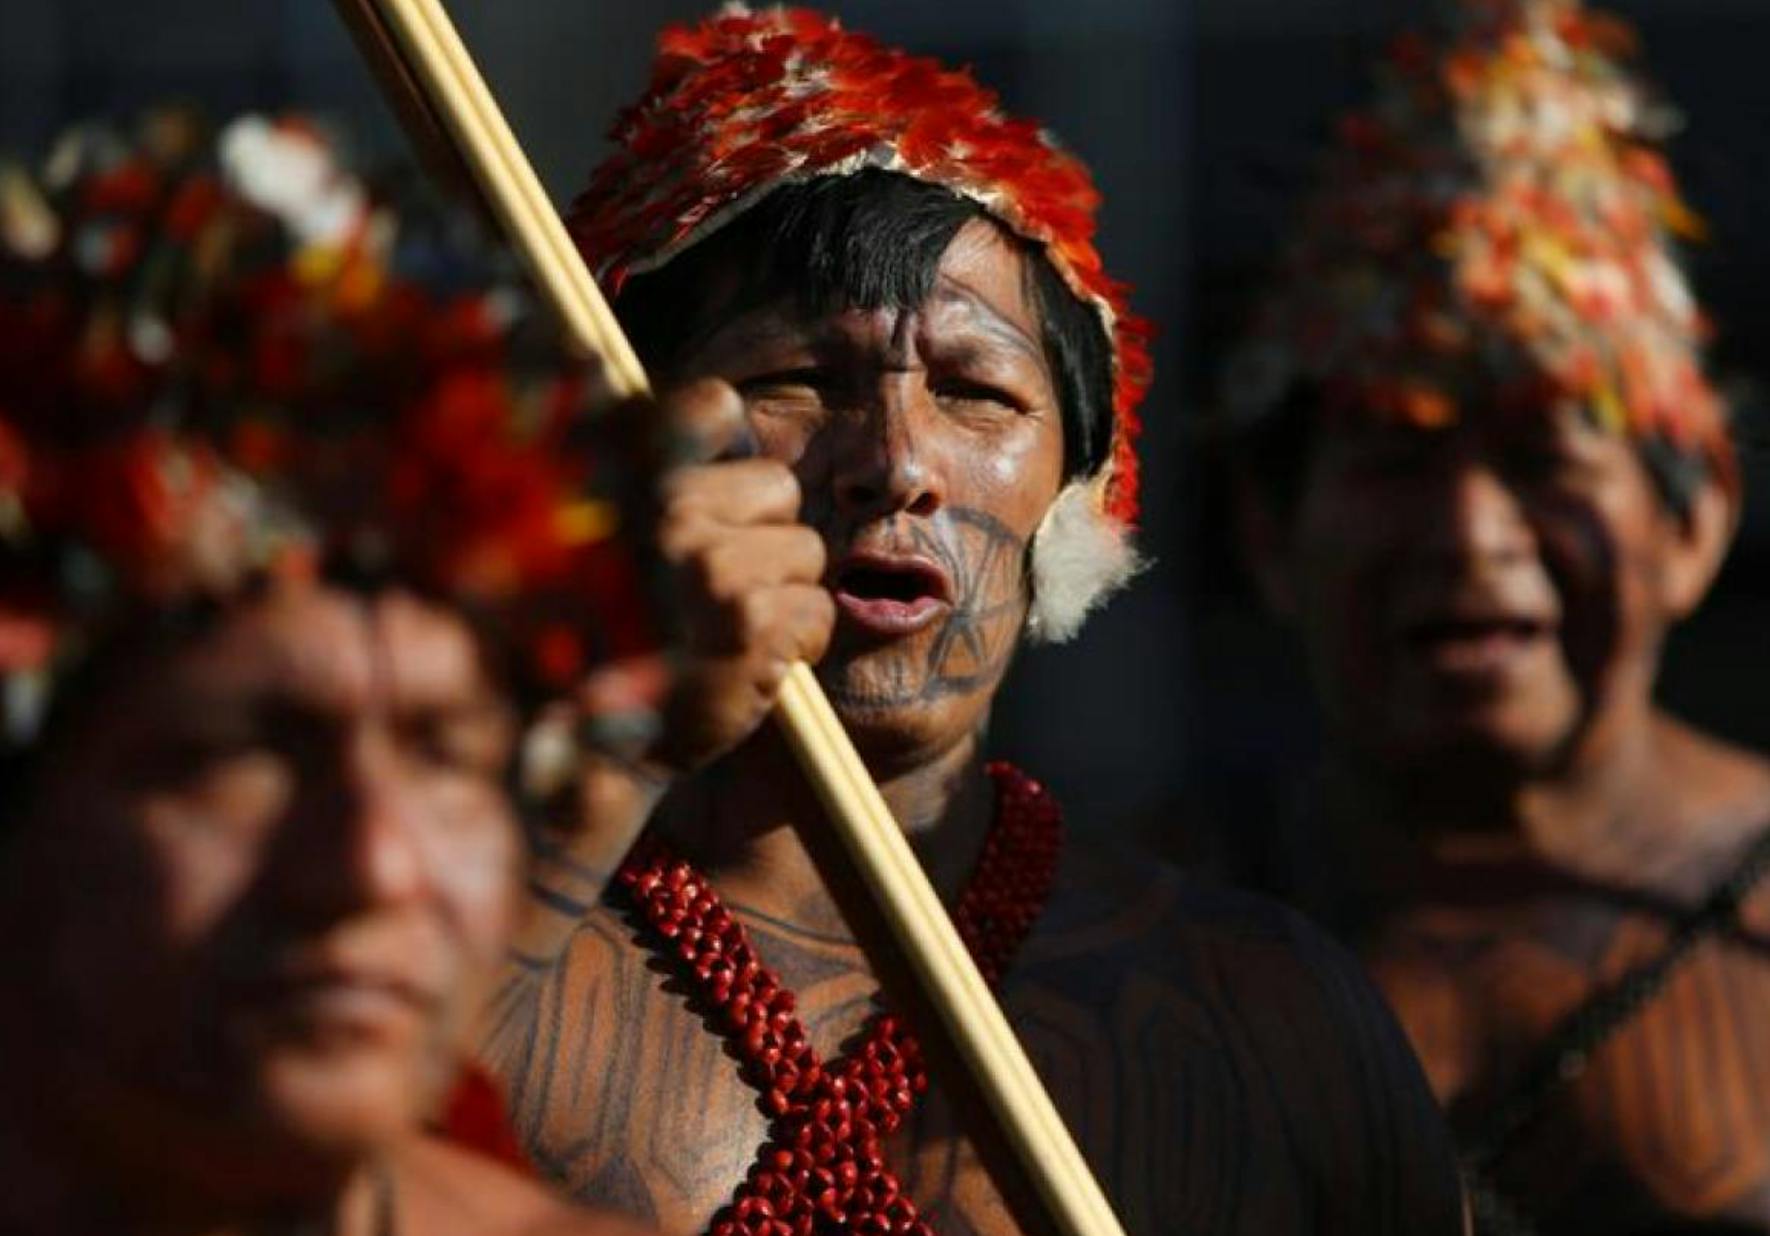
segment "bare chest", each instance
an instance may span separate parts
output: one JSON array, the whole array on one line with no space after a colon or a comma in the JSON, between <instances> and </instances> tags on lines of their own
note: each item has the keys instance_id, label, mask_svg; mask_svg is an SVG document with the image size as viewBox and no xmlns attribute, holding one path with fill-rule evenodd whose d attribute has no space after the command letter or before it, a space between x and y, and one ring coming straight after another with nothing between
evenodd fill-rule
<instances>
[{"instance_id":1,"label":"bare chest","mask_svg":"<svg viewBox=\"0 0 1770 1236\"><path fill-rule=\"evenodd\" d=\"M855 1143L854 1113L846 1103L808 1122L782 1118L768 1107L757 1059L695 992L632 942L620 942L616 978L598 983L596 992L570 990L584 957L538 989L537 1024L549 1026L546 1066L531 1071L515 1102L537 1163L580 1199L647 1216L666 1234L705 1232L754 1173L778 1166L786 1176L810 1174L799 1186L815 1196L837 1181L823 1146L833 1137ZM882 1139L886 1183L875 1192L899 1191L946 1236L964 1232L1007 1236L1017 1229L936 1087L918 1096L903 1125ZM821 968L783 940L761 938L772 958L787 955L796 974L797 1012L823 1069L837 1070L870 1036L877 986L863 970L833 961Z\"/></svg>"},{"instance_id":2,"label":"bare chest","mask_svg":"<svg viewBox=\"0 0 1770 1236\"><path fill-rule=\"evenodd\" d=\"M1725 1216L1770 1228L1770 954L1745 940L1709 940L1676 968L1657 995L1590 1052L1582 1072L1549 1089L1541 1120L1515 1138L1495 1171L1503 1184L1541 1217L1582 1211L1594 1225L1607 1210L1621 1215ZM1567 927L1498 936L1462 947L1392 935L1366 956L1460 1132L1471 1136L1501 1100L1515 1094L1520 1074L1569 1015L1595 993L1661 953L1667 940L1663 923L1631 916L1590 933Z\"/></svg>"},{"instance_id":3,"label":"bare chest","mask_svg":"<svg viewBox=\"0 0 1770 1236\"><path fill-rule=\"evenodd\" d=\"M690 983L626 924L600 913L587 922L563 963L512 999L488 1053L507 1082L521 1135L540 1168L580 1199L646 1217L670 1235L703 1232L755 1170L794 1150L793 1133L768 1109L745 1052ZM1231 1186L1240 1159L1265 1138L1282 1139L1282 1118L1255 1127L1242 1085L1226 1069L1210 1017L1164 985L1132 973L1089 991L1034 979L1010 982L1003 1002L1025 1046L1130 1233L1189 1231L1195 1220L1246 1212ZM1012 1236L1018 1229L935 1080L882 1150L891 1180L942 1236ZM839 942L754 932L755 943L798 994L797 1013L824 1064L852 1050L877 1008L875 983L851 948ZM1271 1182L1260 1204L1287 1218L1308 1208L1298 1192ZM1284 1220L1251 1230L1289 1231Z\"/></svg>"}]
</instances>

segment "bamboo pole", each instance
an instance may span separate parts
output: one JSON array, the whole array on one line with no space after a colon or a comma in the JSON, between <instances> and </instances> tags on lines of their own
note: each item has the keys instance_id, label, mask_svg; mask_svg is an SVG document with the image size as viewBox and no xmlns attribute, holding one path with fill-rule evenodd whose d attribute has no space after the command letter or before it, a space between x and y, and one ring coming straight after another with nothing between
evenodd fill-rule
<instances>
[{"instance_id":1,"label":"bamboo pole","mask_svg":"<svg viewBox=\"0 0 1770 1236\"><path fill-rule=\"evenodd\" d=\"M1124 1236L1112 1210L809 666L793 665L782 687L776 717L827 814L849 861L872 897L923 997L939 1014L947 1037L1042 1205L1041 1226L1064 1236ZM617 399L650 393L644 371L439 0L336 0L407 120L445 134L566 329L568 340L587 356L599 359ZM398 97L415 88L421 98Z\"/></svg>"}]
</instances>

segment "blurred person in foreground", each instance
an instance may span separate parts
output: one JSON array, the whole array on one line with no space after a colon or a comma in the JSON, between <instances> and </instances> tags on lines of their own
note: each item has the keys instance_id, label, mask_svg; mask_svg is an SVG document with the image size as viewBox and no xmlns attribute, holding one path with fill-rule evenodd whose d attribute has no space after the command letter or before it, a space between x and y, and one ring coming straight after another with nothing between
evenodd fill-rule
<instances>
[{"instance_id":1,"label":"blurred person in foreground","mask_svg":"<svg viewBox=\"0 0 1770 1236\"><path fill-rule=\"evenodd\" d=\"M1236 895L1205 891L1102 845L1064 845L1060 804L1029 774L984 756L992 699L1021 642L1064 640L1135 568L1135 409L1147 378L1142 331L1092 245L1096 194L1083 167L964 74L895 50L809 11L731 8L699 27L666 31L650 92L616 127L616 146L570 220L651 372L730 436L731 457L666 477L658 543L676 575L690 637L678 687L643 766L662 805L610 898L597 898L608 872L544 863L535 896L557 915L562 947L520 957L495 1004L486 1055L507 1081L521 1137L538 1165L583 1198L623 1207L673 1233L1012 1232L1017 1229L903 1021L882 1005L878 980L801 838L827 826L765 717L790 659L815 661L820 679L1130 1232L1431 1233L1457 1230L1459 1193L1447 1139L1404 1042L1356 965L1293 916Z\"/></svg>"},{"instance_id":2,"label":"blurred person in foreground","mask_svg":"<svg viewBox=\"0 0 1770 1236\"><path fill-rule=\"evenodd\" d=\"M583 454L570 441L583 383L536 340L522 303L438 229L410 231L343 171L317 132L294 120L239 119L212 139L189 116L163 111L129 131L90 125L58 145L41 176L0 169L0 682L5 748L0 1106L0 1230L25 1233L613 1233L629 1226L589 1219L489 1152L513 1150L484 1077L464 1072L466 1031L519 912L525 849L510 778L530 705L568 689L578 668L567 644L599 627L584 580L608 569Z\"/></svg>"},{"instance_id":3,"label":"blurred person in foreground","mask_svg":"<svg viewBox=\"0 0 1770 1236\"><path fill-rule=\"evenodd\" d=\"M1770 765L1665 714L1653 697L1664 639L1709 590L1739 521L1740 481L1725 405L1704 370L1705 323L1673 255L1674 238L1697 228L1655 143L1669 120L1626 67L1635 45L1626 26L1567 0L1471 0L1449 40L1397 43L1374 104L1342 122L1333 160L1228 390L1252 562L1267 598L1299 631L1326 722L1326 761L1278 846L1279 892L1354 942L1402 1020L1465 1148L1480 1216L1495 1232L1770 1231L1770 969L1762 952L1770 939Z\"/></svg>"}]
</instances>

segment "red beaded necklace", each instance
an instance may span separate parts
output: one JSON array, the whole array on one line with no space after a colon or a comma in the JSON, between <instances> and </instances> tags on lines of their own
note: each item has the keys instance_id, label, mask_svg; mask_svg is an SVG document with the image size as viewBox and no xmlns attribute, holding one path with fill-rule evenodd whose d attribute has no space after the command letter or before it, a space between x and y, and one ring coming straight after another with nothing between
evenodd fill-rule
<instances>
[{"instance_id":1,"label":"red beaded necklace","mask_svg":"<svg viewBox=\"0 0 1770 1236\"><path fill-rule=\"evenodd\" d=\"M882 1140L897 1130L928 1083L920 1048L906 1026L886 1011L873 1016L854 1050L826 1063L820 1060L795 1013L795 997L759 959L745 931L697 871L649 841L624 865L619 878L644 919L718 1014L743 1060L743 1076L762 1093L761 1104L773 1119L769 1139L729 1205L716 1216L708 1236L810 1236L814 1233L934 1235L883 1159ZM1061 842L1061 809L1043 787L1010 764L988 765L997 793L996 817L952 919L987 981L997 983L1049 897Z\"/></svg>"}]
</instances>

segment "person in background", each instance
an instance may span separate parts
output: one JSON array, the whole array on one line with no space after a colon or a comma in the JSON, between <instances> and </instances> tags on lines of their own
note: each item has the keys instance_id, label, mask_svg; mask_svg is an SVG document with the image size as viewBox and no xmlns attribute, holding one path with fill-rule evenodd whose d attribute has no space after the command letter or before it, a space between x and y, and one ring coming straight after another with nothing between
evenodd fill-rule
<instances>
[{"instance_id":1,"label":"person in background","mask_svg":"<svg viewBox=\"0 0 1770 1236\"><path fill-rule=\"evenodd\" d=\"M1268 601L1299 633L1325 720L1325 763L1280 835L1273 887L1354 943L1401 1019L1462 1142L1479 1217L1489 1230L1579 1233L1770 1230L1769 940L1770 764L1667 715L1653 697L1664 641L1710 589L1739 521L1740 479L1725 402L1704 371L1705 321L1675 260L1674 243L1699 231L1656 144L1668 115L1630 71L1635 38L1619 21L1568 0L1470 0L1446 39L1398 42L1373 104L1343 120L1327 171L1227 387L1249 558Z\"/></svg>"},{"instance_id":2,"label":"person in background","mask_svg":"<svg viewBox=\"0 0 1770 1236\"><path fill-rule=\"evenodd\" d=\"M553 357L518 295L446 233L380 205L303 122L244 117L212 136L186 114L156 111L130 130L88 125L58 144L41 175L0 168L0 678L5 816L1 849L0 1228L10 1233L335 1233L339 1236L635 1233L624 1220L589 1218L512 1165L487 1080L465 1071L468 1029L518 916L526 851L511 780L527 719L580 671L573 649L611 596L583 586L620 566L572 435L583 379Z\"/></svg>"},{"instance_id":3,"label":"person in background","mask_svg":"<svg viewBox=\"0 0 1770 1236\"><path fill-rule=\"evenodd\" d=\"M533 892L560 928L557 948L519 954L494 1005L485 1056L508 1085L520 1137L537 1164L579 1197L621 1207L672 1233L1018 1231L910 1028L882 1000L879 980L803 839L828 826L766 719L790 661L809 660L1130 1232L1433 1233L1458 1230L1459 1184L1440 1118L1391 1019L1353 962L1293 916L1239 896L1205 891L1144 860L1063 840L1061 805L1029 773L987 759L986 727L997 689L1023 643L1064 639L1135 570L1135 410L1147 378L1142 329L1093 248L1095 191L1083 167L965 74L885 46L818 13L731 7L702 25L666 31L650 91L616 126L615 147L569 219L649 370L730 443L726 455L666 475L658 545L675 574L689 639L660 732L638 764L661 805L606 899L607 870L544 862Z\"/></svg>"}]
</instances>

